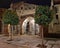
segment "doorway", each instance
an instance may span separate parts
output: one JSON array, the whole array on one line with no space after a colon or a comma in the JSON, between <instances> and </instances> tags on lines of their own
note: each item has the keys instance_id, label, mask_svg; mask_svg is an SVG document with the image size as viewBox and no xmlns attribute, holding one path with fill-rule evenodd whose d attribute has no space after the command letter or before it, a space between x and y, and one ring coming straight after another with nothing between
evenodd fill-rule
<instances>
[{"instance_id":1,"label":"doorway","mask_svg":"<svg viewBox=\"0 0 60 48\"><path fill-rule=\"evenodd\" d=\"M26 29L26 34L29 34L29 30L30 26L29 28L29 22L27 22Z\"/></svg>"},{"instance_id":2,"label":"doorway","mask_svg":"<svg viewBox=\"0 0 60 48\"><path fill-rule=\"evenodd\" d=\"M2 32L2 22L0 20L0 35Z\"/></svg>"},{"instance_id":3,"label":"doorway","mask_svg":"<svg viewBox=\"0 0 60 48\"><path fill-rule=\"evenodd\" d=\"M35 21L33 17L28 17L23 21L22 28L22 34L34 35L39 33L39 26L37 24L35 27Z\"/></svg>"}]
</instances>

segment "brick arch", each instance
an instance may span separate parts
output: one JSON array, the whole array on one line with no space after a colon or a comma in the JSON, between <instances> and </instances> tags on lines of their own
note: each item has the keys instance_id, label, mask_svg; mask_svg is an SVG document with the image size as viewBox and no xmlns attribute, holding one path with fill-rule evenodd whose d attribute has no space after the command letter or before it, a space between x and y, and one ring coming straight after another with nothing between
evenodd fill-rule
<instances>
[{"instance_id":1,"label":"brick arch","mask_svg":"<svg viewBox=\"0 0 60 48\"><path fill-rule=\"evenodd\" d=\"M28 15L22 16L20 18L20 34L22 34L22 25L24 21L27 17L33 17L34 19L34 15L32 14Z\"/></svg>"}]
</instances>

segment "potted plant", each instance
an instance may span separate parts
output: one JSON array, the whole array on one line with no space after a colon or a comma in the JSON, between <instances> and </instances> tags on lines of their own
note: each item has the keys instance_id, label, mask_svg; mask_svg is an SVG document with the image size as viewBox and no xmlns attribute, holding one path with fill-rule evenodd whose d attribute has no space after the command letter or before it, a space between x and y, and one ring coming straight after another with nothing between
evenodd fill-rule
<instances>
[{"instance_id":1,"label":"potted plant","mask_svg":"<svg viewBox=\"0 0 60 48\"><path fill-rule=\"evenodd\" d=\"M43 28L47 26L49 26L49 25L51 22L53 18L52 14L52 10L50 10L50 7L46 6L39 6L36 8L35 17L35 23L39 24L40 26L41 33L40 31L41 34L42 42L41 48L46 48L44 44L43 45L44 35Z\"/></svg>"},{"instance_id":2,"label":"potted plant","mask_svg":"<svg viewBox=\"0 0 60 48\"><path fill-rule=\"evenodd\" d=\"M19 23L19 19L15 11L7 10L6 10L3 15L3 19L2 19L5 25L6 23L8 26L9 39L10 40L12 40L12 36L11 27L10 29L11 25L17 25Z\"/></svg>"}]
</instances>

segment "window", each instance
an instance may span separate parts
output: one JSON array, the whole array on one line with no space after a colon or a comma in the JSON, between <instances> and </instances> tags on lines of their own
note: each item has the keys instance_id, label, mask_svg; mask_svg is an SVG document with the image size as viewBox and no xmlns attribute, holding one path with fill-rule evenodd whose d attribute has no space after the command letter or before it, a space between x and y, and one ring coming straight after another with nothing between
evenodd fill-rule
<instances>
[{"instance_id":1,"label":"window","mask_svg":"<svg viewBox=\"0 0 60 48\"><path fill-rule=\"evenodd\" d=\"M23 8L24 7L21 7L21 11Z\"/></svg>"},{"instance_id":2,"label":"window","mask_svg":"<svg viewBox=\"0 0 60 48\"><path fill-rule=\"evenodd\" d=\"M31 7L28 8L31 9Z\"/></svg>"},{"instance_id":3,"label":"window","mask_svg":"<svg viewBox=\"0 0 60 48\"><path fill-rule=\"evenodd\" d=\"M56 15L56 19L58 20L58 15Z\"/></svg>"},{"instance_id":4,"label":"window","mask_svg":"<svg viewBox=\"0 0 60 48\"><path fill-rule=\"evenodd\" d=\"M56 18L54 25L55 24L59 24L59 19L57 14L55 18Z\"/></svg>"},{"instance_id":5,"label":"window","mask_svg":"<svg viewBox=\"0 0 60 48\"><path fill-rule=\"evenodd\" d=\"M35 9L35 6L32 8Z\"/></svg>"}]
</instances>

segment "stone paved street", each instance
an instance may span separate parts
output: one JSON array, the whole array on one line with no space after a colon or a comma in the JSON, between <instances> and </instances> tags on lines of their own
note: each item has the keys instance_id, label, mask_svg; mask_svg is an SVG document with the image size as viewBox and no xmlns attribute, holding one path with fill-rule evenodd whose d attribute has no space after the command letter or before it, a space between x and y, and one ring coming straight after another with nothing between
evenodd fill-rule
<instances>
[{"instance_id":1,"label":"stone paved street","mask_svg":"<svg viewBox=\"0 0 60 48\"><path fill-rule=\"evenodd\" d=\"M13 41L7 41L8 39L8 37L4 36L0 36L0 48L6 48L4 47L9 48L40 48L36 46L39 44L41 44L41 38L40 40L39 36L29 35L22 35L20 36L15 36L13 37ZM44 42L44 43L47 47L48 48L60 48L60 39L51 39L53 38L49 39L51 38L47 39L45 37Z\"/></svg>"},{"instance_id":2,"label":"stone paved street","mask_svg":"<svg viewBox=\"0 0 60 48\"><path fill-rule=\"evenodd\" d=\"M1 41L0 42L0 48L20 48L17 46L5 43Z\"/></svg>"}]
</instances>

